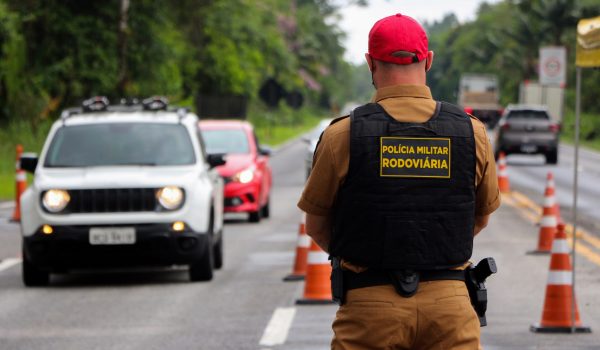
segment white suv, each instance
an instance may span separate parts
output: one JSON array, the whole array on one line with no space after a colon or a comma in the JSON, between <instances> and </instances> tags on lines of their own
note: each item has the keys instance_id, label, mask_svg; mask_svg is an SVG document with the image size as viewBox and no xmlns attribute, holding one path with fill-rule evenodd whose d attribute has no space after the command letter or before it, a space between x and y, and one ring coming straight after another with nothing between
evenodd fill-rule
<instances>
[{"instance_id":1,"label":"white suv","mask_svg":"<svg viewBox=\"0 0 600 350\"><path fill-rule=\"evenodd\" d=\"M206 155L197 127L198 117L184 109L169 107L165 98L151 98L143 101L113 106L102 96L85 101L82 108L68 109L52 126L39 159L35 154L23 155L20 167L35 174L33 183L21 197L21 228L23 239L23 281L26 286L48 285L51 273L84 268L189 265L189 276L192 281L212 280L214 268L221 268L223 261L223 181L214 167L224 164L223 155Z\"/></svg>"}]
</instances>

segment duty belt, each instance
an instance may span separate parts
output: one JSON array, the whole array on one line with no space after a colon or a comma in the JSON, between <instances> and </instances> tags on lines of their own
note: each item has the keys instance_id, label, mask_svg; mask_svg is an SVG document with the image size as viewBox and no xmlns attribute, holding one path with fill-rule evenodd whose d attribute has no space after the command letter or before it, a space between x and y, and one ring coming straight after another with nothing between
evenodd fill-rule
<instances>
[{"instance_id":1,"label":"duty belt","mask_svg":"<svg viewBox=\"0 0 600 350\"><path fill-rule=\"evenodd\" d=\"M465 270L424 270L420 271L408 270L391 270L369 269L361 273L355 273L348 271L344 271L344 285L346 290L382 285L386 285L390 284L394 286L399 294L405 297L409 297L415 294L418 288L418 283L422 282L438 280L454 280L465 281Z\"/></svg>"}]
</instances>

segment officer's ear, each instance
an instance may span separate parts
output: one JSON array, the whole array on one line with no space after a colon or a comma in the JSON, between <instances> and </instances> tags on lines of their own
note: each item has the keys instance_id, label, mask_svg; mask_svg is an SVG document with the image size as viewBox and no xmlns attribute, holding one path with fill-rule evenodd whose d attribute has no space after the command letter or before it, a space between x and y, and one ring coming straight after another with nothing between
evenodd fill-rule
<instances>
[{"instance_id":1,"label":"officer's ear","mask_svg":"<svg viewBox=\"0 0 600 350\"><path fill-rule=\"evenodd\" d=\"M434 52L432 51L428 51L426 58L425 67L426 72L428 72L431 68L434 56Z\"/></svg>"},{"instance_id":2,"label":"officer's ear","mask_svg":"<svg viewBox=\"0 0 600 350\"><path fill-rule=\"evenodd\" d=\"M374 73L375 71L375 66L374 62L372 58L369 54L370 53L365 53L365 58L369 67L369 71L370 69L371 73Z\"/></svg>"}]
</instances>

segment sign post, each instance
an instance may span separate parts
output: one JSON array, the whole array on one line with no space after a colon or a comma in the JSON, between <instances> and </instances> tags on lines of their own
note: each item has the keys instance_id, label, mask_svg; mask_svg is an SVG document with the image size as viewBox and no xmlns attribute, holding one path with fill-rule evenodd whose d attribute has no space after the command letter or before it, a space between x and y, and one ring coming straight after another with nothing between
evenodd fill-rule
<instances>
[{"instance_id":1,"label":"sign post","mask_svg":"<svg viewBox=\"0 0 600 350\"><path fill-rule=\"evenodd\" d=\"M600 67L600 16L593 18L580 20L577 26L576 72L576 83L575 134L574 170L573 209L572 253L573 259L572 290L571 321L571 332L575 334L576 330L575 275L575 264L577 236L577 211L578 189L578 168L580 135L581 89L581 77L583 68L595 68Z\"/></svg>"},{"instance_id":2,"label":"sign post","mask_svg":"<svg viewBox=\"0 0 600 350\"><path fill-rule=\"evenodd\" d=\"M563 123L564 107L564 89L566 85L567 77L567 57L566 48L562 46L550 46L548 47L541 47L539 51L539 65L538 69L539 75L539 83L541 87L541 104L546 105L557 120ZM556 90L558 89L560 98L556 101Z\"/></svg>"}]
</instances>

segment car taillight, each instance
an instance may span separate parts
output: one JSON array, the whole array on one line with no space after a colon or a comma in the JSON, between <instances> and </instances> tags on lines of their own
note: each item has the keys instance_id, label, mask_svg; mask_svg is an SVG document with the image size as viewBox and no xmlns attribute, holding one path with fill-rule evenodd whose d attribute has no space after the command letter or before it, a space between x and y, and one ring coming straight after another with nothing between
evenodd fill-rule
<instances>
[{"instance_id":1,"label":"car taillight","mask_svg":"<svg viewBox=\"0 0 600 350\"><path fill-rule=\"evenodd\" d=\"M470 114L472 115L473 113L473 108L469 107L464 107L464 109L465 113Z\"/></svg>"},{"instance_id":2,"label":"car taillight","mask_svg":"<svg viewBox=\"0 0 600 350\"><path fill-rule=\"evenodd\" d=\"M502 125L501 124L501 129L505 131L510 129L510 124L506 123Z\"/></svg>"},{"instance_id":3,"label":"car taillight","mask_svg":"<svg viewBox=\"0 0 600 350\"><path fill-rule=\"evenodd\" d=\"M560 130L560 125L558 124L550 124L550 128L549 126L550 131L555 132L559 132Z\"/></svg>"}]
</instances>

